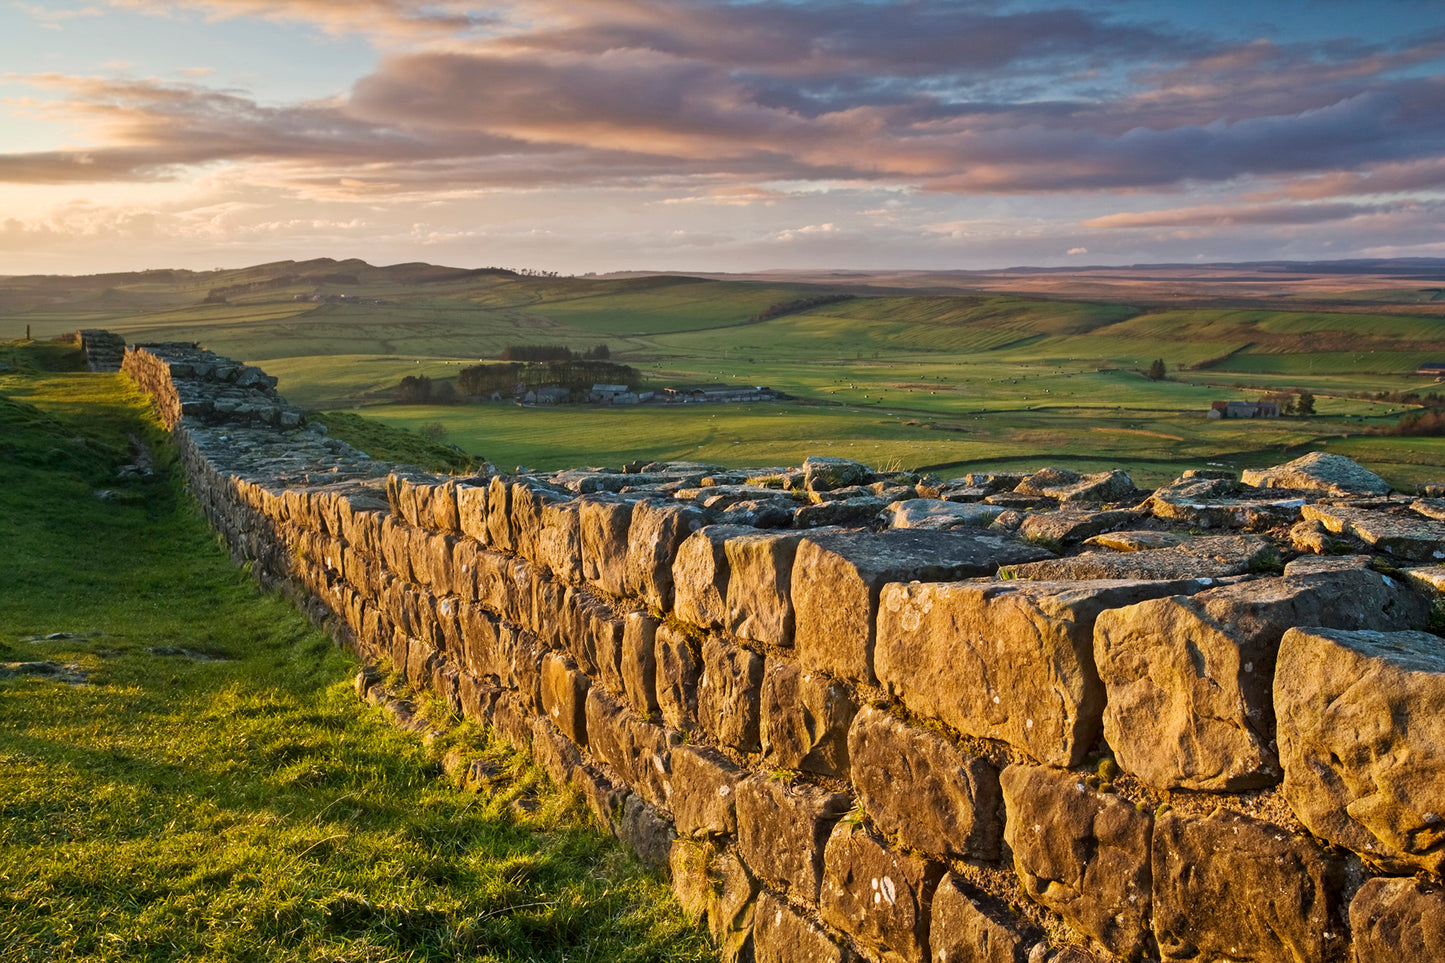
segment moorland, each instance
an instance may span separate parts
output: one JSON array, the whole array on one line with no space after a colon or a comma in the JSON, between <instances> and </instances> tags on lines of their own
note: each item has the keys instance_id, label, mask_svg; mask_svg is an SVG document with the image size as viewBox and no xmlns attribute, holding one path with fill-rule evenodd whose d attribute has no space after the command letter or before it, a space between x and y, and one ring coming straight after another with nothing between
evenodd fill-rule
<instances>
[{"instance_id":1,"label":"moorland","mask_svg":"<svg viewBox=\"0 0 1445 963\"><path fill-rule=\"evenodd\" d=\"M1057 464L1081 470L1124 466L1142 486L1169 480L1182 468L1259 466L1313 448L1348 454L1404 488L1445 476L1445 437L1403 437L1389 432L1440 387L1418 367L1445 358L1445 263L1434 261L1348 262L981 272L768 272L758 275L557 277L493 268L476 270L316 259L209 272L157 271L91 277L0 277L0 338L49 338L84 327L111 328L132 342L191 340L275 374L289 400L314 408L353 412L399 427L421 428L508 471L678 458L734 466L796 463L810 453L845 455L865 462L941 473ZM793 398L764 404L615 408L593 406L525 407L510 403L398 404L397 386L408 375L454 385L458 372L515 345L563 344L580 354L606 346L611 360L637 369L646 385L766 385ZM1207 419L1213 401L1297 398L1312 395L1314 414L1255 420Z\"/></svg>"}]
</instances>

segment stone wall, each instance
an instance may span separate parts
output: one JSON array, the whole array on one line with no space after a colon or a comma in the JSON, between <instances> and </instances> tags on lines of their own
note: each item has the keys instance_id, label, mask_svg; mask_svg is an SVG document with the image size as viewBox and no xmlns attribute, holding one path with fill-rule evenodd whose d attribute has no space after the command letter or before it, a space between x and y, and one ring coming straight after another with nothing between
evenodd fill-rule
<instances>
[{"instance_id":1,"label":"stone wall","mask_svg":"<svg viewBox=\"0 0 1445 963\"><path fill-rule=\"evenodd\" d=\"M669 876L684 907L707 924L727 958L773 961L1360 960L1428 959L1445 945L1445 641L1427 632L1445 531L1445 503L1399 495L1347 460L1317 455L1239 480L1220 472L1191 473L1157 492L1139 492L1121 471L1083 476L1059 470L953 479L874 474L855 462L811 458L803 468L741 472L681 463L520 476L440 477L377 463L305 424L264 375L186 344L128 350L124 369L150 394L181 445L193 492L234 553L266 581L291 588L364 659L382 661L532 753L558 782L576 785L602 824Z\"/></svg>"}]
</instances>

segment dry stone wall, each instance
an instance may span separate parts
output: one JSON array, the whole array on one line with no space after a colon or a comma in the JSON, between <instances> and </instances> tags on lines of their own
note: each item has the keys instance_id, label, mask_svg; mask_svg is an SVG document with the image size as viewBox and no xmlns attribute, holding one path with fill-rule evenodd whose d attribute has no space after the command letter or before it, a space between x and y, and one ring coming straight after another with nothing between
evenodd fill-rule
<instances>
[{"instance_id":1,"label":"dry stone wall","mask_svg":"<svg viewBox=\"0 0 1445 963\"><path fill-rule=\"evenodd\" d=\"M1445 929L1445 641L1430 632L1445 503L1390 493L1352 461L1311 454L1246 484L1222 472L1192 472L1157 492L1138 492L1123 473L976 474L953 480L871 472L857 463L814 457L802 468L743 472L683 463L455 479L378 463L308 426L261 372L182 344L129 349L124 364L175 431L197 499L235 553L267 581L289 587L365 659L389 665L532 753L558 782L576 785L602 824L669 876L684 907L707 924L727 958L768 961L1085 961L1089 960L1372 961L1433 958Z\"/></svg>"}]
</instances>

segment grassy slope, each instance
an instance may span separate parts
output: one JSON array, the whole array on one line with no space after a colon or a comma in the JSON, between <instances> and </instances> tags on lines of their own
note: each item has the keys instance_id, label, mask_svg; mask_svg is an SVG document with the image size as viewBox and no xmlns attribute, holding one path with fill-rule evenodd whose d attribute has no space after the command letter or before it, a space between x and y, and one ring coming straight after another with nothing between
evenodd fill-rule
<instances>
[{"instance_id":1,"label":"grassy slope","mask_svg":"<svg viewBox=\"0 0 1445 963\"><path fill-rule=\"evenodd\" d=\"M557 467L655 457L696 457L731 463L784 462L839 446L909 467L1059 462L1079 465L1115 462L1151 480L1211 460L1271 461L1386 423L1404 409L1351 398L1357 394L1433 387L1411 373L1421 360L1445 357L1445 321L1438 317L1321 310L1166 309L985 294L857 298L754 324L748 322L760 309L820 288L669 277L617 279L530 278L409 266L374 269L356 262L319 262L230 272L97 282L43 304L0 283L0 309L15 309L0 330L43 312L58 325L65 311L113 310L107 325L131 337L196 339L225 354L263 364L294 402L328 408L375 406L406 373L449 379L464 365L514 343L610 344L614 359L635 365L654 383L715 382L765 384L836 409L791 409L785 417L748 407L711 408L706 415L653 412L520 412L488 405L447 409L364 408L366 414L406 427L442 424L451 442L505 466ZM1318 396L1319 418L1266 425L1206 423L1201 416L1212 400L1256 398L1267 391L1305 389ZM1445 476L1435 448L1406 439L1385 439L1362 450L1399 485ZM1139 376L1155 357L1166 360L1171 380L1153 384ZM296 293L346 294L347 303L295 303ZM225 291L226 304L197 303L215 290Z\"/></svg>"},{"instance_id":2,"label":"grassy slope","mask_svg":"<svg viewBox=\"0 0 1445 963\"><path fill-rule=\"evenodd\" d=\"M78 665L90 678L83 686L27 675L0 678L0 959L397 960L700 960L713 958L703 939L679 918L665 887L587 825L575 797L550 789L520 758L464 727L454 736L499 764L499 787L491 795L466 795L439 780L432 754L355 700L348 683L355 666L281 600L263 595L233 567L178 486L172 456L141 398L119 376L44 372L39 350L0 345L0 361L20 367L0 378L0 663L50 660ZM151 479L117 482L115 469L132 458L133 436L152 450L159 472ZM206 662L156 651L183 649L225 659ZM55 632L75 637L33 643L26 638ZM65 352L49 349L51 366L66 361Z\"/></svg>"}]
</instances>

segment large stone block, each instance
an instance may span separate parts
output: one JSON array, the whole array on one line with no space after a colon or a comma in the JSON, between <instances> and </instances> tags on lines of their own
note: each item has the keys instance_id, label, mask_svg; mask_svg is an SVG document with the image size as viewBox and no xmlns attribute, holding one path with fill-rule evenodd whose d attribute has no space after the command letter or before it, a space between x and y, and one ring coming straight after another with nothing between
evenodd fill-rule
<instances>
[{"instance_id":1,"label":"large stone block","mask_svg":"<svg viewBox=\"0 0 1445 963\"><path fill-rule=\"evenodd\" d=\"M586 700L591 681L563 656L550 652L543 656L541 666L541 703L546 716L560 732L579 746L587 746Z\"/></svg>"},{"instance_id":2,"label":"large stone block","mask_svg":"<svg viewBox=\"0 0 1445 963\"><path fill-rule=\"evenodd\" d=\"M582 570L583 578L600 590L614 596L622 596L627 592L626 580L628 535L636 497L598 494L579 498Z\"/></svg>"},{"instance_id":3,"label":"large stone block","mask_svg":"<svg viewBox=\"0 0 1445 963\"><path fill-rule=\"evenodd\" d=\"M749 959L754 918L754 899L758 890L756 883L735 855L720 849L712 842L681 838L672 844L669 860L673 888L686 914L695 920L704 920L724 961Z\"/></svg>"},{"instance_id":4,"label":"large stone block","mask_svg":"<svg viewBox=\"0 0 1445 963\"><path fill-rule=\"evenodd\" d=\"M785 647L793 644L794 614L791 596L792 568L802 533L782 532L752 532L727 537L724 547L729 575L726 585L726 626L730 632L742 638Z\"/></svg>"},{"instance_id":5,"label":"large stone block","mask_svg":"<svg viewBox=\"0 0 1445 963\"><path fill-rule=\"evenodd\" d=\"M764 658L748 649L710 635L702 644L702 670L698 684L697 709L699 722L704 732L719 744L744 752L760 751L759 730L759 699L764 670Z\"/></svg>"},{"instance_id":6,"label":"large stone block","mask_svg":"<svg viewBox=\"0 0 1445 963\"><path fill-rule=\"evenodd\" d=\"M654 498L639 501L633 510L626 551L626 585L630 594L663 611L672 610L674 599L673 566L678 550L682 542L709 522L709 514L696 507Z\"/></svg>"},{"instance_id":7,"label":"large stone block","mask_svg":"<svg viewBox=\"0 0 1445 963\"><path fill-rule=\"evenodd\" d=\"M1106 581L1070 583L978 582L891 584L884 588L878 622L877 672L883 685L917 714L939 720L972 736L1000 739L1049 764L1070 765L1079 762L1100 730L1105 694L1093 661L1094 622L1102 611L1173 593L1198 583Z\"/></svg>"},{"instance_id":8,"label":"large stone block","mask_svg":"<svg viewBox=\"0 0 1445 963\"><path fill-rule=\"evenodd\" d=\"M707 629L726 625L729 570L725 549L727 539L752 533L754 529L739 525L712 525L700 529L689 536L679 547L673 562L674 614L682 620Z\"/></svg>"},{"instance_id":9,"label":"large stone block","mask_svg":"<svg viewBox=\"0 0 1445 963\"><path fill-rule=\"evenodd\" d=\"M764 892L757 899L753 939L755 963L853 963L857 958L853 953L830 938L828 934L770 893Z\"/></svg>"},{"instance_id":10,"label":"large stone block","mask_svg":"<svg viewBox=\"0 0 1445 963\"><path fill-rule=\"evenodd\" d=\"M1291 836L1285 829L1241 814L1218 810L1208 817L1196 818L1167 813L1157 819L1153 839L1153 925L1163 960L1219 959L1252 963L1290 963L1343 960L1349 944L1338 903L1341 884L1337 866L1323 856L1312 841Z\"/></svg>"},{"instance_id":11,"label":"large stone block","mask_svg":"<svg viewBox=\"0 0 1445 963\"><path fill-rule=\"evenodd\" d=\"M874 683L874 630L880 592L885 584L898 581L955 579L994 574L1000 564L1030 561L1050 555L1045 551L1004 538L987 535L901 529L881 532L834 532L811 535L800 542L792 571L791 596L795 613L795 647L803 667L853 681Z\"/></svg>"},{"instance_id":12,"label":"large stone block","mask_svg":"<svg viewBox=\"0 0 1445 963\"><path fill-rule=\"evenodd\" d=\"M1121 767L1156 787L1233 792L1273 784L1281 775L1274 749L1273 678L1280 639L1289 628L1302 625L1357 629L1399 629L1422 623L1427 615L1425 603L1401 584L1372 571L1357 568L1309 575L1263 579L1207 590L1196 595L1156 599L1101 614L1095 628L1095 658L1107 695L1103 729Z\"/></svg>"},{"instance_id":13,"label":"large stone block","mask_svg":"<svg viewBox=\"0 0 1445 963\"><path fill-rule=\"evenodd\" d=\"M931 960L941 963L1028 963L1030 947L1037 942L1037 937L1025 929L1026 924L1003 908L971 893L966 884L952 874L947 874L939 882L932 900L930 934Z\"/></svg>"},{"instance_id":14,"label":"large stone block","mask_svg":"<svg viewBox=\"0 0 1445 963\"><path fill-rule=\"evenodd\" d=\"M1365 508L1310 504L1303 507L1300 511L1306 520L1319 521L1329 532L1354 536L1374 549L1405 560L1420 562L1438 562L1445 559L1445 522Z\"/></svg>"},{"instance_id":15,"label":"large stone block","mask_svg":"<svg viewBox=\"0 0 1445 963\"><path fill-rule=\"evenodd\" d=\"M1288 802L1311 832L1397 872L1428 871L1438 875L1445 871L1445 748L1445 649L1439 637L1421 632L1383 632L1293 628L1284 635L1275 677L1274 695L1280 759L1285 773L1283 789Z\"/></svg>"},{"instance_id":16,"label":"large stone block","mask_svg":"<svg viewBox=\"0 0 1445 963\"><path fill-rule=\"evenodd\" d=\"M1129 957L1146 949L1151 905L1151 837L1154 819L1118 796L1090 791L1079 774L1051 768L1013 765L1001 772L1001 784L1007 815L1005 832L1025 893L1119 956Z\"/></svg>"},{"instance_id":17,"label":"large stone block","mask_svg":"<svg viewBox=\"0 0 1445 963\"><path fill-rule=\"evenodd\" d=\"M1368 881L1359 890L1350 905L1349 919L1354 941L1354 963L1396 963L1437 958L1445 946L1445 892L1438 883L1409 878L1376 878Z\"/></svg>"},{"instance_id":18,"label":"large stone block","mask_svg":"<svg viewBox=\"0 0 1445 963\"><path fill-rule=\"evenodd\" d=\"M489 483L480 484L469 481L458 486L456 494L459 526L462 532L483 546L489 545L487 500Z\"/></svg>"},{"instance_id":19,"label":"large stone block","mask_svg":"<svg viewBox=\"0 0 1445 963\"><path fill-rule=\"evenodd\" d=\"M766 659L760 698L760 733L763 752L773 764L786 769L794 769L835 777L844 777L849 773L848 732L858 708L857 699L849 687L820 673L807 672L792 659L775 657Z\"/></svg>"},{"instance_id":20,"label":"large stone block","mask_svg":"<svg viewBox=\"0 0 1445 963\"><path fill-rule=\"evenodd\" d=\"M824 875L818 903L824 922L847 933L887 961L918 961L928 956L929 907L934 887L943 872L940 865L893 850L860 828L840 823L831 834L824 854Z\"/></svg>"},{"instance_id":21,"label":"large stone block","mask_svg":"<svg viewBox=\"0 0 1445 963\"><path fill-rule=\"evenodd\" d=\"M966 753L939 734L903 723L885 711L866 706L856 715L849 737L852 783L881 831L905 848L947 856L991 860L997 858L1002 819L998 772L991 763Z\"/></svg>"},{"instance_id":22,"label":"large stone block","mask_svg":"<svg viewBox=\"0 0 1445 963\"><path fill-rule=\"evenodd\" d=\"M633 849L641 862L659 872L665 872L672 847L677 837L672 825L663 813L634 794L626 797L620 821L619 837Z\"/></svg>"},{"instance_id":23,"label":"large stone block","mask_svg":"<svg viewBox=\"0 0 1445 963\"><path fill-rule=\"evenodd\" d=\"M697 729L697 689L701 671L701 644L677 627L672 625L661 625L655 634L656 692L662 719L670 727L684 732Z\"/></svg>"},{"instance_id":24,"label":"large stone block","mask_svg":"<svg viewBox=\"0 0 1445 963\"><path fill-rule=\"evenodd\" d=\"M564 786L570 782L573 774L584 762L574 741L562 733L547 718L537 717L532 720L531 754L534 760L548 775L555 785Z\"/></svg>"},{"instance_id":25,"label":"large stone block","mask_svg":"<svg viewBox=\"0 0 1445 963\"><path fill-rule=\"evenodd\" d=\"M486 501L487 515L487 533L486 544L492 549L502 552L512 552L515 547L512 535L510 521L512 480L500 475L492 478L489 484Z\"/></svg>"},{"instance_id":26,"label":"large stone block","mask_svg":"<svg viewBox=\"0 0 1445 963\"><path fill-rule=\"evenodd\" d=\"M655 638L660 622L646 611L634 611L625 616L620 667L623 685L623 693L634 710L645 716L659 715L656 687L656 667Z\"/></svg>"},{"instance_id":27,"label":"large stone block","mask_svg":"<svg viewBox=\"0 0 1445 963\"><path fill-rule=\"evenodd\" d=\"M537 545L537 562L551 572L555 578L569 584L576 584L582 581L580 504L575 500L549 502L543 505L542 526Z\"/></svg>"},{"instance_id":28,"label":"large stone block","mask_svg":"<svg viewBox=\"0 0 1445 963\"><path fill-rule=\"evenodd\" d=\"M514 551L526 558L540 563L543 558L541 542L545 524L546 510L549 506L571 500L571 496L529 479L514 482L511 489L510 522Z\"/></svg>"},{"instance_id":29,"label":"large stone block","mask_svg":"<svg viewBox=\"0 0 1445 963\"><path fill-rule=\"evenodd\" d=\"M811 904L817 901L822 873L824 848L836 823L849 810L848 796L805 784L795 784L757 774L740 781L735 789L738 826L737 851L756 875L778 888L787 890L799 901Z\"/></svg>"},{"instance_id":30,"label":"large stone block","mask_svg":"<svg viewBox=\"0 0 1445 963\"><path fill-rule=\"evenodd\" d=\"M715 749L693 745L679 745L671 751L672 793L671 804L675 825L679 835L696 837L733 835L737 829L736 806L736 786L742 775L741 770Z\"/></svg>"},{"instance_id":31,"label":"large stone block","mask_svg":"<svg viewBox=\"0 0 1445 963\"><path fill-rule=\"evenodd\" d=\"M590 750L596 758L607 765L654 806L669 807L672 795L671 751L680 741L679 737L660 726L645 722L598 687L591 687L586 696L586 716Z\"/></svg>"}]
</instances>

